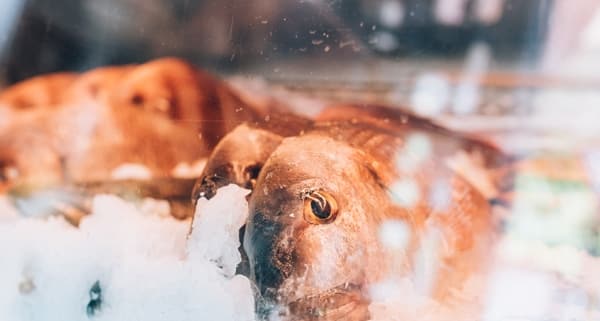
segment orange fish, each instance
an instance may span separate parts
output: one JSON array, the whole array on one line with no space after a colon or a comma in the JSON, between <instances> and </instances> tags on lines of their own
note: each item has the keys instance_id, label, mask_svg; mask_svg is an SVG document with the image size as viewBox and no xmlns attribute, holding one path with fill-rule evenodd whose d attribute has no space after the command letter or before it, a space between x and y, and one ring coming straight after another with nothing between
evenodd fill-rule
<instances>
[{"instance_id":1,"label":"orange fish","mask_svg":"<svg viewBox=\"0 0 600 321\"><path fill-rule=\"evenodd\" d=\"M266 316L277 314L284 320L368 320L371 287L387 280L402 277L418 278L419 271L434 271L422 278L427 294L438 300L451 300L454 290L461 287L467 276L486 268L486 256L492 243L494 226L489 205L490 192L481 187L490 186L477 181L486 178L479 175L471 176L464 168L471 166L475 172L482 172L496 160L499 164L505 157L495 149L482 142L449 131L431 123L414 123L420 119L408 119L393 126L379 126L370 121L351 120L322 122L300 135L283 139L262 167L249 200L249 217L246 225L243 246L249 259L250 275L259 290L257 306L260 315ZM405 240L401 242L387 240L384 231L390 226L401 227L393 234ZM419 259L425 253L434 259L422 263ZM482 158L482 153L496 153Z\"/></svg>"}]
</instances>

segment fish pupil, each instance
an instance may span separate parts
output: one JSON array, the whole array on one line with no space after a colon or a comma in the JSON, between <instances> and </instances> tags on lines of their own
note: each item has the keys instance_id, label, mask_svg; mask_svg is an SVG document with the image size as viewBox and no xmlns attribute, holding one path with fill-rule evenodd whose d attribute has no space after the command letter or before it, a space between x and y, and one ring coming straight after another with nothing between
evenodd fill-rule
<instances>
[{"instance_id":1,"label":"fish pupil","mask_svg":"<svg viewBox=\"0 0 600 321\"><path fill-rule=\"evenodd\" d=\"M311 203L311 209L314 215L321 219L326 219L330 217L331 213L331 208L328 202L324 200L316 201L318 200L312 200Z\"/></svg>"}]
</instances>

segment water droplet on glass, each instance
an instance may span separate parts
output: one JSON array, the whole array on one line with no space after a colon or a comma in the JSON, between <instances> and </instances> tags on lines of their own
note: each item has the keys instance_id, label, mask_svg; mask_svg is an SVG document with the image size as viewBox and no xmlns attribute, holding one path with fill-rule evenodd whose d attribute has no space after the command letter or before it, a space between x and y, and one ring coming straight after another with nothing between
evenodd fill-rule
<instances>
[{"instance_id":1,"label":"water droplet on glass","mask_svg":"<svg viewBox=\"0 0 600 321\"><path fill-rule=\"evenodd\" d=\"M386 247L397 250L401 250L405 249L407 245L410 238L410 229L405 222L400 220L392 219L391 220L387 220L382 223L379 228L379 241Z\"/></svg>"},{"instance_id":2,"label":"water droplet on glass","mask_svg":"<svg viewBox=\"0 0 600 321\"><path fill-rule=\"evenodd\" d=\"M379 31L374 33L370 38L369 43L375 46L379 50L383 52L390 52L395 50L399 47L399 43L396 37L392 33L383 31Z\"/></svg>"},{"instance_id":3,"label":"water droplet on glass","mask_svg":"<svg viewBox=\"0 0 600 321\"><path fill-rule=\"evenodd\" d=\"M434 116L440 114L446 107L448 103L450 92L450 85L443 75L432 73L425 73L417 78L414 90L411 99L411 103L416 113L427 116Z\"/></svg>"},{"instance_id":4,"label":"water droplet on glass","mask_svg":"<svg viewBox=\"0 0 600 321\"><path fill-rule=\"evenodd\" d=\"M399 180L392 184L389 191L391 197L394 202L399 205L405 207L410 207L414 206L418 202L420 198L420 194L419 187L414 180L408 178Z\"/></svg>"},{"instance_id":5,"label":"water droplet on glass","mask_svg":"<svg viewBox=\"0 0 600 321\"><path fill-rule=\"evenodd\" d=\"M401 25L404 18L404 8L401 2L397 0L387 0L381 4L379 11L380 20L383 25L389 28L396 28Z\"/></svg>"}]
</instances>

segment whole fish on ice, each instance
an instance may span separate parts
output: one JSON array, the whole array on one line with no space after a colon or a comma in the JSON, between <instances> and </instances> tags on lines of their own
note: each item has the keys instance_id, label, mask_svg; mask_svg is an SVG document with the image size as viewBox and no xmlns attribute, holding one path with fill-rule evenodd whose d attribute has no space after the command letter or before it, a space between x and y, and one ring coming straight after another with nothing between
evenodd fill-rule
<instances>
[{"instance_id":1,"label":"whole fish on ice","mask_svg":"<svg viewBox=\"0 0 600 321\"><path fill-rule=\"evenodd\" d=\"M283 139L262 167L249 200L249 217L246 225L243 246L249 259L251 277L257 284L259 313L265 316L276 314L287 320L368 320L371 287L392 278L407 277L420 281L424 292L431 297L443 301L452 301L453 294L470 274L486 269L486 256L492 243L494 226L489 201L492 193L484 188L493 185L493 180L479 175L470 176L465 167L473 167L475 172L480 172L492 164L501 162L503 155L485 143L456 134L450 135L440 127L414 126L382 127L371 122L349 121L320 122L302 135ZM405 227L405 243L392 245L382 237L382 228L389 223ZM423 263L424 251L434 258ZM423 271L431 271L430 275L420 275Z\"/></svg>"}]
</instances>

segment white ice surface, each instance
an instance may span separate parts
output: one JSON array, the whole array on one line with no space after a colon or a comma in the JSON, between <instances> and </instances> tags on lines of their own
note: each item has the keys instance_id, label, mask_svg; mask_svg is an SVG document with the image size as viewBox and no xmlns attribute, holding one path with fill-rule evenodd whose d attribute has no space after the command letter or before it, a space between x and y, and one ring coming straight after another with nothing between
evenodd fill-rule
<instances>
[{"instance_id":1,"label":"white ice surface","mask_svg":"<svg viewBox=\"0 0 600 321\"><path fill-rule=\"evenodd\" d=\"M250 191L242 189L236 185L231 184L220 189L218 193L209 201L204 198L199 199L197 206L191 234L188 243L188 258L192 260L199 259L203 261L213 262L219 266L227 277L232 277L235 273L237 264L241 261L241 257L237 247L239 246L239 230L244 224L246 220L248 211L247 201L240 202L238 197L247 195ZM229 204L224 208L223 204Z\"/></svg>"},{"instance_id":2,"label":"white ice surface","mask_svg":"<svg viewBox=\"0 0 600 321\"><path fill-rule=\"evenodd\" d=\"M254 305L249 280L242 276L227 277L225 272L203 256L194 253L208 253L213 250L206 247L217 246L222 253L233 253L239 245L238 239L187 246L189 221L179 221L163 215L164 207L157 203L136 207L116 197L103 195L94 199L92 216L85 217L78 230L60 218L38 219L16 219L10 214L0 214L0 321L83 320L114 321L193 320L254 320ZM228 209L238 211L241 203L245 204L245 190L228 189L228 202L210 208L227 217ZM89 316L90 290L96 281L100 283L102 303L97 312ZM215 230L224 230L218 224L230 224L227 220L210 220ZM200 215L196 218L197 224L203 225L204 216ZM238 264L229 257L228 266ZM194 232L191 239L203 239Z\"/></svg>"}]
</instances>

